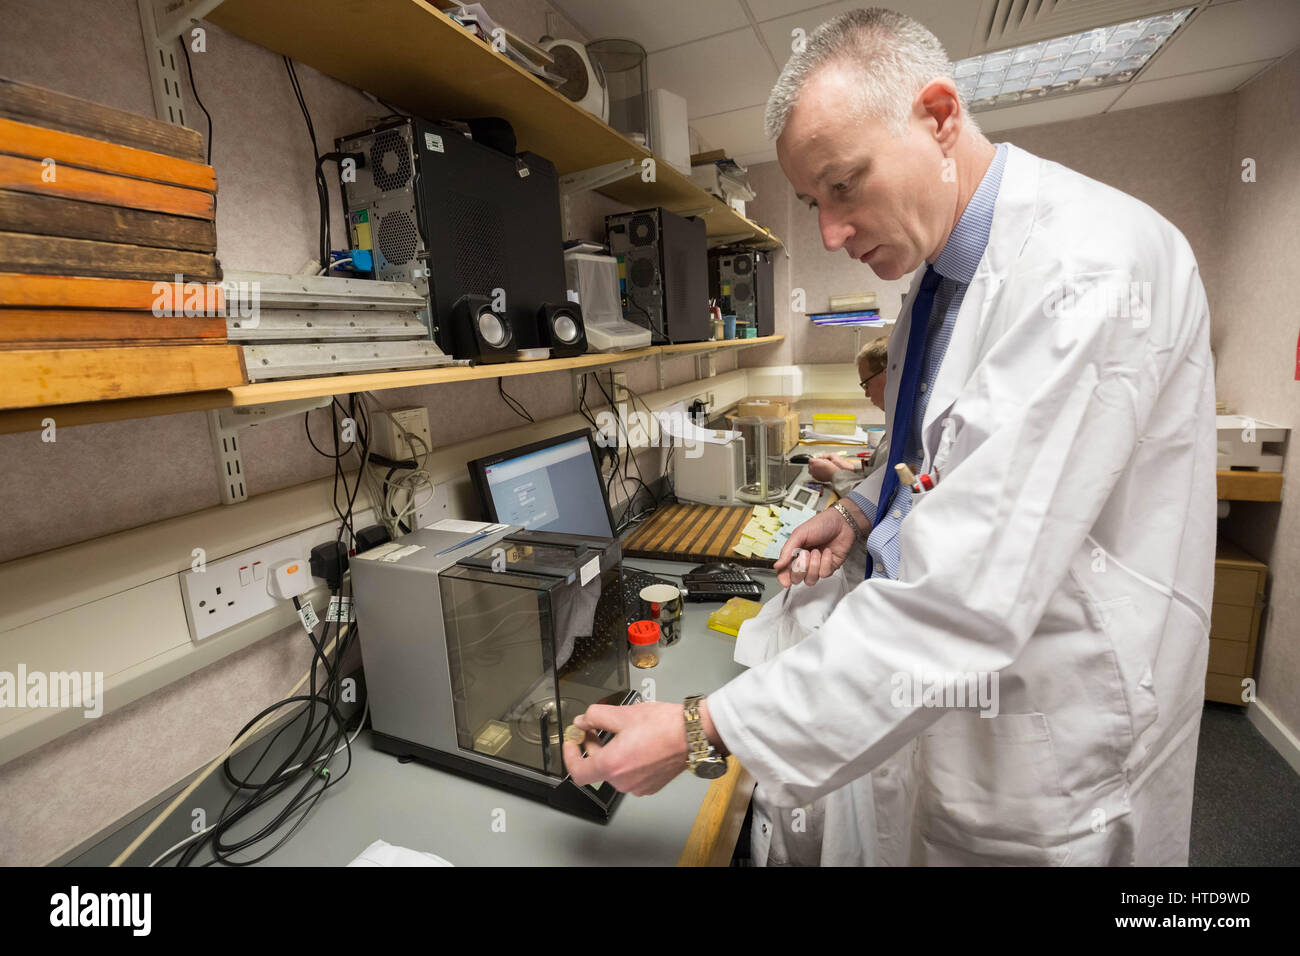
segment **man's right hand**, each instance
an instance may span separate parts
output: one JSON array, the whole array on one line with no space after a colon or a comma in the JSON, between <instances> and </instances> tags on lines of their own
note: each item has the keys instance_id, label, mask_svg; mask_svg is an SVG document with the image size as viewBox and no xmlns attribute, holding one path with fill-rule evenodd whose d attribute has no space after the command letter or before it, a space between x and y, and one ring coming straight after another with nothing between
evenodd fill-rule
<instances>
[{"instance_id":1,"label":"man's right hand","mask_svg":"<svg viewBox=\"0 0 1300 956\"><path fill-rule=\"evenodd\" d=\"M844 562L857 541L854 531L835 508L828 508L817 516L803 523L790 535L773 567L783 588L802 582L811 586L832 575ZM841 499L864 533L868 532L870 523L850 499Z\"/></svg>"},{"instance_id":2,"label":"man's right hand","mask_svg":"<svg viewBox=\"0 0 1300 956\"><path fill-rule=\"evenodd\" d=\"M813 480L821 482L830 482L833 475L840 467L833 459L837 456L819 454L811 458L808 463L809 473Z\"/></svg>"}]
</instances>

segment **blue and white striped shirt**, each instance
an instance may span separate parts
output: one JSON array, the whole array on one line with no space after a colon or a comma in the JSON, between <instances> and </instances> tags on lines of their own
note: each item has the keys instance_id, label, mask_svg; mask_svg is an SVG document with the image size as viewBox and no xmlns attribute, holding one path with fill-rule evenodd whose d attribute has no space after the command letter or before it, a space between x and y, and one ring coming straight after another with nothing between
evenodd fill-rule
<instances>
[{"instance_id":1,"label":"blue and white striped shirt","mask_svg":"<svg viewBox=\"0 0 1300 956\"><path fill-rule=\"evenodd\" d=\"M990 166L952 231L933 267L943 278L936 290L929 325L921 377L903 457L914 472L919 472L922 462L921 436L929 398L941 367L966 290L986 249L991 229L995 201L999 191L1007 150L1006 144L999 144ZM900 484L885 515L868 535L867 550L878 574L896 580L900 561L899 530L913 503L909 490ZM878 505L855 490L848 495L869 519L875 515ZM889 369L889 376L901 375L901 359Z\"/></svg>"}]
</instances>

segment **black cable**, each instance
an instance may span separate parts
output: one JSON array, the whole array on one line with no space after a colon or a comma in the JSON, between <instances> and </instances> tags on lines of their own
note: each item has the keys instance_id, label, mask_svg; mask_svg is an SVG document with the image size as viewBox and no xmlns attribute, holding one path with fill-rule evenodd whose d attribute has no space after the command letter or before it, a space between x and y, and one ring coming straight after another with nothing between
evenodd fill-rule
<instances>
[{"instance_id":1,"label":"black cable","mask_svg":"<svg viewBox=\"0 0 1300 956\"><path fill-rule=\"evenodd\" d=\"M498 376L497 381L499 394L506 404L522 418L531 423L535 423L535 419L518 400L507 394L503 387L503 378Z\"/></svg>"},{"instance_id":2,"label":"black cable","mask_svg":"<svg viewBox=\"0 0 1300 956\"><path fill-rule=\"evenodd\" d=\"M191 91L197 104L207 119L208 131L206 145L206 164L211 166L213 124L212 117L200 98L195 83L187 38L184 34L180 34L180 40L187 67Z\"/></svg>"},{"instance_id":3,"label":"black cable","mask_svg":"<svg viewBox=\"0 0 1300 956\"><path fill-rule=\"evenodd\" d=\"M190 865L206 847L212 858L202 865L246 866L266 859L298 832L324 793L348 774L352 764L349 721L341 711L343 680L341 664L359 636L354 624L344 633L341 621L326 621L320 635L307 631L312 648L308 693L290 696L265 708L241 729L236 739L264 718L286 707L305 705L302 710L266 740L258 757L246 773L237 774L233 762L251 749L223 761L223 774L232 791L214 826L199 839L166 855L168 860L180 853L178 865ZM346 535L351 553L353 512L369 457L370 423L363 404L358 408L356 394L351 394L346 408L335 398L330 406L334 433L334 454L322 451L311 441L313 448L335 462L334 507L340 521L335 544L342 544ZM286 794L288 798L269 822L249 834L235 836L233 831L257 809ZM290 738L288 754L262 778L256 778L269 755L298 722L302 725L295 741ZM347 450L341 449L337 413L341 411L352 419L358 439ZM361 461L354 485L349 485L341 460L351 451L356 451ZM233 855L262 844L283 830L277 842L250 859L235 859ZM351 599L350 576L331 591L331 598ZM329 766L340 753L347 756L346 766L336 775ZM327 653L331 623L334 627L334 653ZM342 481L346 508L339 507L338 484ZM323 685L318 688L318 674L323 671ZM365 709L354 730L361 729ZM301 610L301 601L295 598L293 604Z\"/></svg>"},{"instance_id":4,"label":"black cable","mask_svg":"<svg viewBox=\"0 0 1300 956\"><path fill-rule=\"evenodd\" d=\"M638 492L634 489L632 493L627 499L625 510L625 520L619 524L615 531L616 536L624 531L635 522L626 517L636 514L634 507ZM654 494L641 477L631 475L629 468L625 460L623 467L624 476L621 485L626 495L628 480L637 482L649 494L652 501L656 501ZM631 441L624 422L615 412L619 427L626 441L627 450L624 457L637 466L638 474L642 474L639 466L632 451ZM612 411L615 403L612 396L606 391L597 372L594 377L596 382ZM614 386L614 373L611 369L611 390ZM616 465L614 475L618 473L617 456L616 452Z\"/></svg>"},{"instance_id":5,"label":"black cable","mask_svg":"<svg viewBox=\"0 0 1300 956\"><path fill-rule=\"evenodd\" d=\"M674 344L670 335L668 334L666 320L656 324L650 313L636 301L633 295L630 292L627 296L627 301L639 309L646 318L649 330L656 331L670 344Z\"/></svg>"},{"instance_id":6,"label":"black cable","mask_svg":"<svg viewBox=\"0 0 1300 956\"><path fill-rule=\"evenodd\" d=\"M318 157L316 165L316 175L319 183L327 183L323 168L324 163L333 162L341 169L341 162L345 159L353 159L358 167L365 164L365 154L354 152L329 152ZM345 225L346 240L350 246L352 239L351 232L346 230L349 218L340 175L339 195L342 220ZM328 272L332 265L329 261L320 263L322 267ZM328 208L328 187L326 186L325 208ZM328 248L325 254L330 255ZM327 238L329 233L327 229Z\"/></svg>"},{"instance_id":7,"label":"black cable","mask_svg":"<svg viewBox=\"0 0 1300 956\"><path fill-rule=\"evenodd\" d=\"M309 422L310 424L310 411L304 414L304 427L307 438L312 448L320 455L327 458L334 458L334 456L320 449L315 443L310 433Z\"/></svg>"},{"instance_id":8,"label":"black cable","mask_svg":"<svg viewBox=\"0 0 1300 956\"><path fill-rule=\"evenodd\" d=\"M670 496L675 497L675 488L671 476L671 466L677 445L670 443L668 453L665 459L664 469L661 479L670 490L665 492L665 496L656 502L656 507ZM643 397L629 387L625 387L626 391L632 396L635 402L639 402L649 417L654 418L654 414ZM661 423L661 436L663 432Z\"/></svg>"},{"instance_id":9,"label":"black cable","mask_svg":"<svg viewBox=\"0 0 1300 956\"><path fill-rule=\"evenodd\" d=\"M328 210L328 190L320 164L320 154L317 147L316 136L308 108L292 60L284 55L283 60L297 101L305 121L312 147L314 167L314 177L317 190L320 220L318 236L319 240L318 249L321 268L329 268L330 226Z\"/></svg>"}]
</instances>

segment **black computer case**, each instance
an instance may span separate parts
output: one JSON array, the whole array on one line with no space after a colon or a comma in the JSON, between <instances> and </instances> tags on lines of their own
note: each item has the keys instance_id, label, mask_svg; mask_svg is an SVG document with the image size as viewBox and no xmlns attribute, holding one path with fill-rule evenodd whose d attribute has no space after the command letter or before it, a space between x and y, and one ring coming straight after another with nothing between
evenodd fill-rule
<instances>
[{"instance_id":1,"label":"black computer case","mask_svg":"<svg viewBox=\"0 0 1300 956\"><path fill-rule=\"evenodd\" d=\"M654 344L706 341L711 337L711 325L708 310L708 280L706 231L703 220L682 218L662 207L606 216L606 231L611 253L618 258L624 318L650 330Z\"/></svg>"},{"instance_id":2,"label":"black computer case","mask_svg":"<svg viewBox=\"0 0 1300 956\"><path fill-rule=\"evenodd\" d=\"M718 301L723 314L734 314L738 321L746 321L755 326L758 336L774 335L774 274L771 254L763 250L722 248L709 251L709 297Z\"/></svg>"},{"instance_id":3,"label":"black computer case","mask_svg":"<svg viewBox=\"0 0 1300 956\"><path fill-rule=\"evenodd\" d=\"M396 121L335 140L338 151L363 153L366 161L357 168L354 182L343 182L344 199L354 246L373 249L377 279L411 282L430 299L430 310L425 319L438 346L449 355L454 351L448 326L454 302L467 292L493 297L497 289L504 291L506 312L519 349L542 347L537 316L542 305L566 302L561 212L557 173L551 161L530 152L512 156L465 136L458 128L415 119Z\"/></svg>"}]
</instances>

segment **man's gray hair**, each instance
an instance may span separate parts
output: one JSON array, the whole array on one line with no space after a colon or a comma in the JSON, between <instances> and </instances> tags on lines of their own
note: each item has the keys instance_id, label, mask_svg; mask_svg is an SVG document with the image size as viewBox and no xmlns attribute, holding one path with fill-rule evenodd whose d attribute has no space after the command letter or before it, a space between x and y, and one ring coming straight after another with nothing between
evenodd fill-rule
<instances>
[{"instance_id":1,"label":"man's gray hair","mask_svg":"<svg viewBox=\"0 0 1300 956\"><path fill-rule=\"evenodd\" d=\"M819 26L807 39L804 48L790 57L769 97L764 118L766 136L771 140L780 136L808 79L817 71L830 63L844 63L860 75L860 98L853 108L859 116L877 116L895 136L904 133L916 93L938 76L952 78L953 67L940 41L924 26L913 19L890 9L873 8L848 11ZM958 92L965 121L974 131L979 129L969 112L965 96Z\"/></svg>"}]
</instances>

